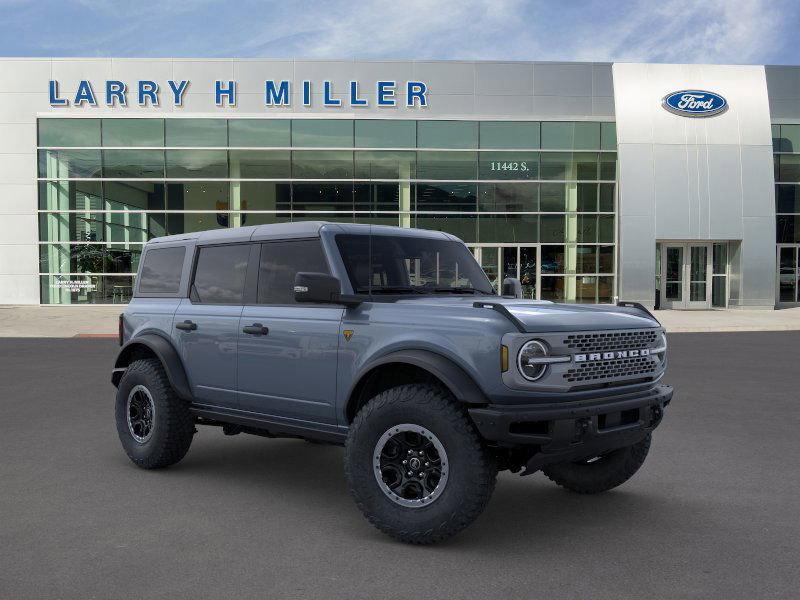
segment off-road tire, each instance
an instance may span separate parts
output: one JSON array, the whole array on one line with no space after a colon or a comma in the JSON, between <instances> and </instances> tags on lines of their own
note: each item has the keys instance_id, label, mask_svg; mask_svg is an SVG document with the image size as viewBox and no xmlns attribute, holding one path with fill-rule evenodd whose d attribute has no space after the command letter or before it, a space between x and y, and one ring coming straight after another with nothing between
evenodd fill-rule
<instances>
[{"instance_id":1,"label":"off-road tire","mask_svg":"<svg viewBox=\"0 0 800 600\"><path fill-rule=\"evenodd\" d=\"M180 399L175 393L160 362L155 359L144 359L135 361L128 366L120 381L117 392L115 409L117 431L124 450L128 456L137 466L147 469L163 468L179 462L185 455L190 447L195 429L193 418L189 411L188 403ZM141 443L134 438L128 426L127 413L127 402L130 391L137 385L144 386L152 397L155 408L152 433L146 442Z\"/></svg>"},{"instance_id":2,"label":"off-road tire","mask_svg":"<svg viewBox=\"0 0 800 600\"><path fill-rule=\"evenodd\" d=\"M649 433L646 438L635 444L615 450L601 457L594 462L575 462L550 465L542 469L543 473L555 483L571 491L581 494L595 494L607 491L620 485L632 477L640 468L646 459L651 443L651 436Z\"/></svg>"},{"instance_id":3,"label":"off-road tire","mask_svg":"<svg viewBox=\"0 0 800 600\"><path fill-rule=\"evenodd\" d=\"M442 541L456 534L473 522L483 511L491 496L496 482L497 468L493 458L484 446L462 406L447 391L433 385L407 384L382 392L367 402L356 416L349 430L345 451L345 470L350 491L359 509L376 528L400 541L415 544L429 544ZM398 423L418 425L433 433L444 447L449 463L448 479L440 496L427 505L415 507L401 506L390 499L379 486L375 475L373 459L376 445L383 434Z\"/></svg>"}]
</instances>

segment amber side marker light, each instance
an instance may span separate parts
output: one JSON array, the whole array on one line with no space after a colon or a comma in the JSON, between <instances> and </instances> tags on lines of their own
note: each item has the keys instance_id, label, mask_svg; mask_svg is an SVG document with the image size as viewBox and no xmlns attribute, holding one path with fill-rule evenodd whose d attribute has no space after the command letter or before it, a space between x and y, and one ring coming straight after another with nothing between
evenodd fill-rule
<instances>
[{"instance_id":1,"label":"amber side marker light","mask_svg":"<svg viewBox=\"0 0 800 600\"><path fill-rule=\"evenodd\" d=\"M501 345L501 368L502 372L507 372L509 367L509 354L508 347Z\"/></svg>"}]
</instances>

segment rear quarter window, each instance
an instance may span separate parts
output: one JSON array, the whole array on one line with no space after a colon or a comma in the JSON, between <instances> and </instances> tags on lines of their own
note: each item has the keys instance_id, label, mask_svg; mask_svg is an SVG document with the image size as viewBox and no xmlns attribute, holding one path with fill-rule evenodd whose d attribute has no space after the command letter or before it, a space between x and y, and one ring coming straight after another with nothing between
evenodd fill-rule
<instances>
[{"instance_id":1,"label":"rear quarter window","mask_svg":"<svg viewBox=\"0 0 800 600\"><path fill-rule=\"evenodd\" d=\"M151 248L145 253L138 283L138 294L178 294L186 249L181 246L166 248Z\"/></svg>"}]
</instances>

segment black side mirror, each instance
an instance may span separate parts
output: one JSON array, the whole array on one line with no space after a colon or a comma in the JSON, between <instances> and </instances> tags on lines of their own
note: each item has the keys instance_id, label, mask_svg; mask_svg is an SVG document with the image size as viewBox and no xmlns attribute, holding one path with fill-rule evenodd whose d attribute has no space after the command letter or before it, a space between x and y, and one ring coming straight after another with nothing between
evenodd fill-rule
<instances>
[{"instance_id":1,"label":"black side mirror","mask_svg":"<svg viewBox=\"0 0 800 600\"><path fill-rule=\"evenodd\" d=\"M338 278L325 273L303 272L298 272L295 277L294 290L295 302L302 303L342 304L349 306L360 304L360 300L348 296L346 297L341 294L341 284Z\"/></svg>"},{"instance_id":2,"label":"black side mirror","mask_svg":"<svg viewBox=\"0 0 800 600\"><path fill-rule=\"evenodd\" d=\"M516 278L504 278L502 285L502 296L508 296L521 299L523 295L521 282Z\"/></svg>"}]
</instances>

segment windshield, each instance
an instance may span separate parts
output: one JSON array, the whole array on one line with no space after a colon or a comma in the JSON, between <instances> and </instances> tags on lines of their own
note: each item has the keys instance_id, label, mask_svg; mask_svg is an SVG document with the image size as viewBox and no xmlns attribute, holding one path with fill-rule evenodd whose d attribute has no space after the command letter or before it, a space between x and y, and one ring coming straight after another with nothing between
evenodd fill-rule
<instances>
[{"instance_id":1,"label":"windshield","mask_svg":"<svg viewBox=\"0 0 800 600\"><path fill-rule=\"evenodd\" d=\"M355 293L376 294L428 294L439 293L494 294L493 289L488 279L466 246L460 242L422 237L402 236L341 234L336 236L336 242Z\"/></svg>"}]
</instances>

